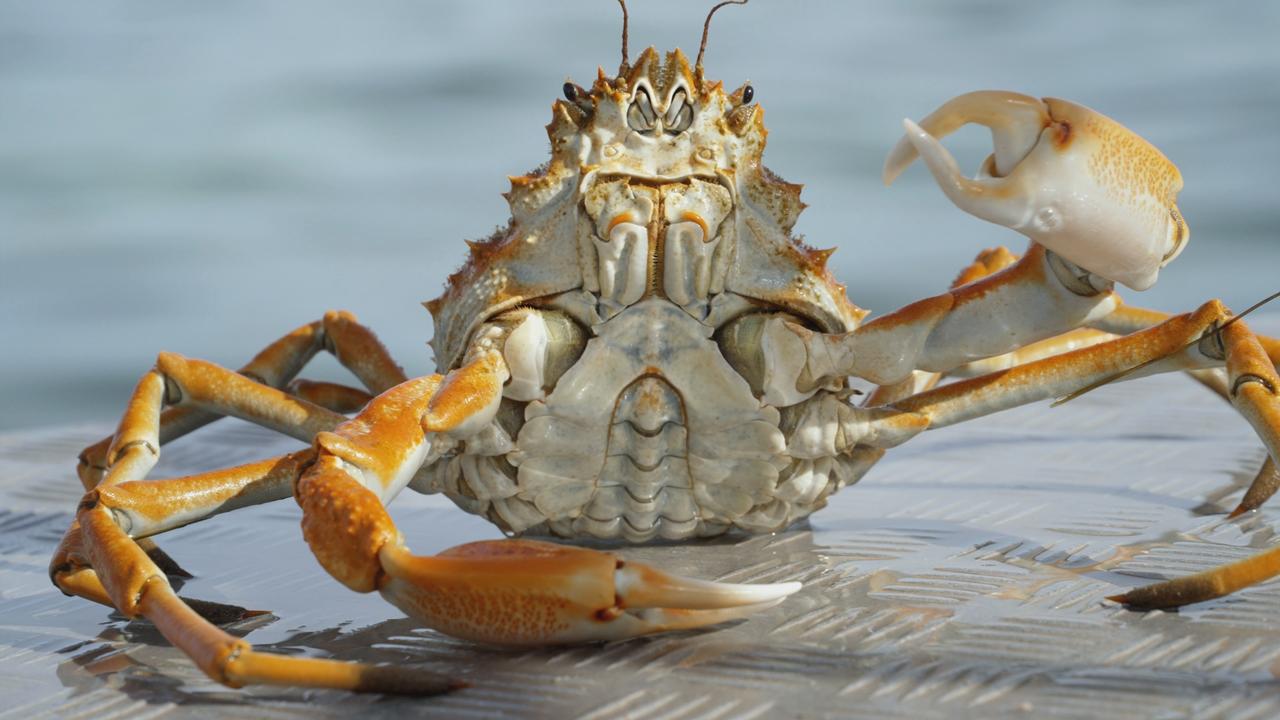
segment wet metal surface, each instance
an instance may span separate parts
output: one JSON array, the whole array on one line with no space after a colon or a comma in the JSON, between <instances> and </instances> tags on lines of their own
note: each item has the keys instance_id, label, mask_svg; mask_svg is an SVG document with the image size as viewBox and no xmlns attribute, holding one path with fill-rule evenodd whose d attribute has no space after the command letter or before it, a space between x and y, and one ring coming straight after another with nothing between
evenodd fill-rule
<instances>
[{"instance_id":1,"label":"wet metal surface","mask_svg":"<svg viewBox=\"0 0 1280 720\"><path fill-rule=\"evenodd\" d=\"M1116 385L1053 410L1041 404L931 434L894 451L860 485L844 490L808 524L777 535L698 544L623 549L621 553L684 573L742 582L801 580L806 588L778 607L736 626L604 645L520 651L481 647L418 628L377 597L354 595L325 576L299 537L299 510L291 501L237 512L164 535L161 545L199 576L184 586L183 594L274 611L232 629L263 649L284 653L420 664L467 679L473 686L445 697L412 700L282 688L226 689L206 679L145 621L130 622L86 601L64 597L49 585L44 568L79 496L72 468L78 450L110 429L99 425L0 436L0 718L304 717L458 717L508 715L585 718L870 717L1230 717L1237 720L1280 716L1280 583L1272 582L1177 613L1134 614L1104 603L1103 596L1158 578L1194 572L1273 543L1280 507L1231 522L1224 519L1263 459L1261 445L1227 405L1185 377L1171 376ZM166 448L155 478L232 464L297 447L293 441L226 419ZM428 553L498 532L439 498L404 494L392 508L413 549Z\"/></svg>"}]
</instances>

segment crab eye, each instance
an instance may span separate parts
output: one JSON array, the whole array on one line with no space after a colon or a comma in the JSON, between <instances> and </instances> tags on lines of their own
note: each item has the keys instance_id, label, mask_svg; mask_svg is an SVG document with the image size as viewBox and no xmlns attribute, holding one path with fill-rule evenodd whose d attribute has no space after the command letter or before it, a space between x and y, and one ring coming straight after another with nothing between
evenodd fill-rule
<instances>
[{"instance_id":1,"label":"crab eye","mask_svg":"<svg viewBox=\"0 0 1280 720\"><path fill-rule=\"evenodd\" d=\"M693 106L688 102L687 93L684 88L680 88L673 95L664 120L667 134L675 135L685 131L691 126L693 119Z\"/></svg>"},{"instance_id":2,"label":"crab eye","mask_svg":"<svg viewBox=\"0 0 1280 720\"><path fill-rule=\"evenodd\" d=\"M745 105L751 103L754 98L754 87L748 84L743 87L742 94L742 99L741 104Z\"/></svg>"},{"instance_id":3,"label":"crab eye","mask_svg":"<svg viewBox=\"0 0 1280 720\"><path fill-rule=\"evenodd\" d=\"M563 93L566 99L571 102L576 101L578 95L577 90L577 86L571 82L565 82L563 86Z\"/></svg>"},{"instance_id":4,"label":"crab eye","mask_svg":"<svg viewBox=\"0 0 1280 720\"><path fill-rule=\"evenodd\" d=\"M627 117L629 127L634 131L646 134L652 131L657 117L647 90L643 86L637 89L634 99L628 110Z\"/></svg>"}]
</instances>

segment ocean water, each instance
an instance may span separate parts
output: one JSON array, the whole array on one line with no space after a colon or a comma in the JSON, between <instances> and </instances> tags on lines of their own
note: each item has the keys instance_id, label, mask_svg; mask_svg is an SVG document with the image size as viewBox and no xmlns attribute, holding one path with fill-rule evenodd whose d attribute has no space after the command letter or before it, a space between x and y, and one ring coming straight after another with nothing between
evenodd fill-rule
<instances>
[{"instance_id":1,"label":"ocean water","mask_svg":"<svg viewBox=\"0 0 1280 720\"><path fill-rule=\"evenodd\" d=\"M545 160L548 110L566 77L587 85L598 67L617 68L619 15L613 0L529 2L174 2L122 0L82 3L0 1L0 394L0 429L112 420L158 350L171 350L236 367L272 339L334 307L352 310L373 326L410 373L429 371L430 318L417 302L433 296L464 254L463 238L481 238L506 221L505 175L522 173ZM1003 88L1084 102L1141 132L1181 166L1187 184L1179 202L1193 230L1191 243L1154 289L1129 301L1169 310L1189 309L1214 296L1239 309L1280 287L1280 131L1280 5L1269 3L788 2L757 0L718 15L705 59L708 73L732 86L751 80L771 131L766 161L781 176L806 185L807 210L797 227L815 247L840 247L831 263L857 304L880 313L940 290L983 246L1024 246L1022 237L955 211L919 166L888 189L879 182L879 168L907 116L919 118L953 95L974 89ZM706 3L632 0L631 46L696 49ZM990 150L985 133L968 129L947 142L968 169ZM331 361L322 361L314 375L342 377Z\"/></svg>"}]
</instances>

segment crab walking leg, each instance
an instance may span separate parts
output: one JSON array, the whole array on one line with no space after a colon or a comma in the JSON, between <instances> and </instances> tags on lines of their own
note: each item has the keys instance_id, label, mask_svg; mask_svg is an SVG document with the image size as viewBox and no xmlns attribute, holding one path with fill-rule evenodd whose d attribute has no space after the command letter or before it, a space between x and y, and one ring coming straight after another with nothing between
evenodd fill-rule
<instances>
[{"instance_id":1,"label":"crab walking leg","mask_svg":"<svg viewBox=\"0 0 1280 720\"><path fill-rule=\"evenodd\" d=\"M315 458L315 449L306 449L235 467L187 476L163 479L134 481L104 486L87 494L84 504L100 504L108 508L126 533L135 539L156 535L233 510L292 497L294 483Z\"/></svg>"},{"instance_id":2,"label":"crab walking leg","mask_svg":"<svg viewBox=\"0 0 1280 720\"><path fill-rule=\"evenodd\" d=\"M328 350L363 383L371 393L379 393L405 380L405 375L373 333L348 312L330 311L322 319L297 328L270 344L237 372L270 387L280 388L293 379L320 350ZM160 443L167 443L217 419L219 414L195 407L172 407L161 414L158 436ZM80 455L78 474L86 490L92 489L100 482L107 469L107 456L113 437L108 437L86 448ZM317 390L307 385L293 387L307 394L307 398L325 407L329 397L341 399L341 404L331 409L342 412L354 401L356 391Z\"/></svg>"},{"instance_id":3,"label":"crab walking leg","mask_svg":"<svg viewBox=\"0 0 1280 720\"><path fill-rule=\"evenodd\" d=\"M1118 335L1123 335L1153 327L1171 318L1171 313L1123 304L1119 304L1117 308L1109 314L1088 323L1089 327L1102 331ZM1280 339L1270 337L1265 335L1254 335L1274 365L1280 365Z\"/></svg>"},{"instance_id":4,"label":"crab walking leg","mask_svg":"<svg viewBox=\"0 0 1280 720\"><path fill-rule=\"evenodd\" d=\"M1168 320L1171 316L1167 313L1123 305L1115 291L1105 293L1115 307L1110 312L1087 321L1082 327L1019 347L1009 352L975 360L943 372L915 369L904 379L881 386L867 398L864 408L888 404L931 388L943 377L971 377L996 372L1070 351L1103 343L1122 335L1148 329ZM877 343L883 347L899 346L901 359L919 344L920 324L913 328L909 312L914 305L844 336L825 336L790 328L804 339L808 356L803 367L792 369L798 385L804 387L829 380L835 367L862 375L848 358L841 359L839 350L833 351L832 346L844 345L845 352L857 346L859 332L870 335L881 331L876 322L886 324L885 339ZM982 251L973 263L962 271L952 285L951 297L963 297L962 286L973 285L981 289L986 278L1021 261L1003 247ZM1269 456L1240 503L1231 513L1232 517L1257 508L1280 489L1280 476ZM1230 396L1227 372L1221 367L1187 369L1188 374L1228 401ZM1273 363L1280 359L1280 341L1264 336L1256 337ZM940 296L923 302L945 308ZM926 340L917 357L925 358L931 338ZM999 325L994 332L1003 333L1005 328Z\"/></svg>"},{"instance_id":5,"label":"crab walking leg","mask_svg":"<svg viewBox=\"0 0 1280 720\"><path fill-rule=\"evenodd\" d=\"M105 507L128 535L136 540L236 509L286 498L292 494L292 485L314 457L314 449L308 449L236 467L188 476L157 480L140 480L103 485L87 492L81 503L82 507ZM86 555L81 524L77 517L64 537L50 562L50 575L55 585L68 594L77 595L109 606L113 604ZM222 621L238 620L250 614L242 608L203 602L202 616L215 611Z\"/></svg>"},{"instance_id":6,"label":"crab walking leg","mask_svg":"<svg viewBox=\"0 0 1280 720\"><path fill-rule=\"evenodd\" d=\"M819 333L778 319L765 331L766 357L804 359L773 363L796 380L796 389L803 393L851 375L889 386L907 378L912 371L971 374L964 366L989 360L991 365L1007 367L1028 356L1033 357L1046 349L1025 351L1024 358L993 359L1043 341L1065 345L1068 341L1055 339L1082 326L1098 332L1129 334L1129 322L1135 315L1151 321L1158 315L1153 311L1116 313L1119 298L1110 288L1087 294L1087 289L1071 285L1071 274L1057 271L1068 266L1034 243L1026 255L1006 268L871 321L849 333ZM1080 346L1106 338L1080 330L1073 338ZM1280 358L1280 342L1259 338L1269 350L1274 345ZM961 279L981 272L971 267L961 274ZM1145 329L1157 323L1153 322L1135 329Z\"/></svg>"},{"instance_id":7,"label":"crab walking leg","mask_svg":"<svg viewBox=\"0 0 1280 720\"><path fill-rule=\"evenodd\" d=\"M289 494L300 471L322 453L330 464L338 458L325 448L334 448L376 470L385 490L394 492L425 457L424 433L418 426L418 413L405 413L404 394L424 384L433 391L440 381L435 376L400 385L379 397L356 419L341 424L342 433L318 432L315 449L222 473L150 483L131 482L117 475L115 462L98 489L89 492L54 564L54 577L65 590L111 604L126 615L142 615L153 621L163 634L215 680L234 687L252 683L316 686L362 691L433 694L458 686L445 678L416 670L266 655L254 652L249 644L216 628L174 593L165 575L129 535L161 531L217 511L222 504L246 501L244 491L263 500ZM145 448L158 431L158 405L166 390L165 379L184 373L152 371L141 381L116 437L125 449ZM364 449L375 448L377 457L355 451L378 419L400 418L394 429L403 431L405 418L413 429L407 437L385 430ZM292 401L289 397L214 366L203 367L225 382L242 381ZM149 467L144 460L130 465L124 475L141 477ZM331 526L331 542L352 539ZM190 392L190 376L180 390ZM238 412L245 407L220 408ZM169 497L156 503L156 495ZM493 387L500 392L501 379Z\"/></svg>"},{"instance_id":8,"label":"crab walking leg","mask_svg":"<svg viewBox=\"0 0 1280 720\"><path fill-rule=\"evenodd\" d=\"M235 688L251 683L335 688L347 690L430 695L458 687L458 683L416 668L355 664L331 660L280 656L255 652L250 644L217 628L176 595L163 573L117 523L117 519L104 504L83 506L78 516L86 555L101 581L101 588L116 608L128 616L142 615L152 621L164 636L187 655L214 680Z\"/></svg>"},{"instance_id":9,"label":"crab walking leg","mask_svg":"<svg viewBox=\"0 0 1280 720\"><path fill-rule=\"evenodd\" d=\"M1142 330L1157 325L1170 317L1169 313L1121 304L1112 313L1089 324L1093 328L1105 332L1122 335ZM1228 518L1234 518L1261 507L1280 489L1280 473L1273 458L1268 455L1237 506L1228 514ZM1228 374L1222 367L1187 371L1190 376L1230 403L1232 398L1231 385ZM1280 365L1280 339L1262 335L1255 335L1273 366Z\"/></svg>"},{"instance_id":10,"label":"crab walking leg","mask_svg":"<svg viewBox=\"0 0 1280 720\"><path fill-rule=\"evenodd\" d=\"M301 685L361 691L430 694L457 687L457 683L419 670L260 654L214 626L174 593L164 574L129 535L162 531L220 510L253 485L262 497L278 497L302 469L293 492L304 512L303 533L323 567L350 588L367 592L377 589L396 604L433 625L467 637L506 642L548 642L631 635L719 622L768 605L797 589L797 585L737 586L681 579L638 564L623 564L607 553L516 541L478 543L453 549L436 558L411 556L384 508L429 456L483 428L494 417L508 373L500 353L483 350L465 366L447 375L409 380L376 397L356 417L316 434L314 450L222 474L139 484L114 475L114 466L100 488L86 496L53 573L65 590L111 604L127 615L143 615L211 677L233 687L251 683ZM154 436L165 379L154 371L141 383L118 438L138 437L126 448L146 447L145 422ZM130 467L129 476L146 472L144 461Z\"/></svg>"},{"instance_id":11,"label":"crab walking leg","mask_svg":"<svg viewBox=\"0 0 1280 720\"><path fill-rule=\"evenodd\" d=\"M946 374L950 378L967 378L985 375L1083 348L1090 347L1116 339L1115 335L1086 328L1078 328L1057 336L1030 344L1005 354L972 362L954 369Z\"/></svg>"},{"instance_id":12,"label":"crab walking leg","mask_svg":"<svg viewBox=\"0 0 1280 720\"><path fill-rule=\"evenodd\" d=\"M182 402L193 408L237 416L309 441L317 431L335 426L346 418L208 362L187 359L174 354L162 353L158 358L156 367L143 376L136 387L110 444L104 454L105 474L89 491L93 503L99 502L95 492L143 479L160 458L162 409L166 403ZM61 570L61 580L55 572L55 582L64 590L101 602L104 598L92 571L74 563ZM61 558L76 557L75 548L83 544L83 523L78 519L68 532L55 556L54 567L63 566ZM148 540L138 546L169 573L188 575Z\"/></svg>"},{"instance_id":13,"label":"crab walking leg","mask_svg":"<svg viewBox=\"0 0 1280 720\"><path fill-rule=\"evenodd\" d=\"M1235 322L1224 328L1218 336L1231 381L1231 402L1261 436L1273 459L1280 456L1280 378L1265 351L1243 322ZM1175 607L1223 596L1280 574L1280 547L1275 547L1251 557L1189 576L1140 588L1109 599L1140 609Z\"/></svg>"},{"instance_id":14,"label":"crab walking leg","mask_svg":"<svg viewBox=\"0 0 1280 720\"><path fill-rule=\"evenodd\" d=\"M973 362L947 373L948 377L965 378L988 374L1081 348L1101 344L1117 338L1116 333L1127 334L1152 327L1172 317L1164 312L1123 307L1116 312L1088 328L1081 328L1027 346L1006 354ZM1259 508L1280 489L1280 477L1273 459L1268 455L1238 505L1227 516L1235 517ZM1230 381L1226 369L1221 367L1186 369L1188 375L1227 401L1231 402ZM1280 345L1274 339L1258 335L1257 340L1273 363L1276 356L1272 349ZM887 404L902 398L904 393L891 396L873 397L874 404ZM1134 327L1127 324L1130 318L1143 318L1144 324ZM1116 322L1109 322L1117 314L1127 319ZM918 391L928 389L917 384ZM1131 314L1125 310L1138 310Z\"/></svg>"},{"instance_id":15,"label":"crab walking leg","mask_svg":"<svg viewBox=\"0 0 1280 720\"><path fill-rule=\"evenodd\" d=\"M310 441L317 432L333 428L345 420L343 416L205 361L190 359L171 353L160 353L154 369L143 376L135 390L107 452L107 473L98 486L143 478L158 460L161 443L159 432L162 405L181 403L250 421L304 441Z\"/></svg>"},{"instance_id":16,"label":"crab walking leg","mask_svg":"<svg viewBox=\"0 0 1280 720\"><path fill-rule=\"evenodd\" d=\"M364 407L375 396L363 390L338 383L297 379L289 383L285 390L290 394L330 410L343 414L355 412Z\"/></svg>"},{"instance_id":17,"label":"crab walking leg","mask_svg":"<svg viewBox=\"0 0 1280 720\"><path fill-rule=\"evenodd\" d=\"M1212 331L1231 316L1219 302L1211 301L1192 313L1176 316L1158 326L1097 345L1046 358L979 377L965 379L880 406L842 409L841 426L847 444L861 443L881 447L895 446L926 429L935 429L1032 402L1059 397L1140 366L1140 370L1126 376L1132 378L1168 371L1222 366L1224 357L1212 339Z\"/></svg>"},{"instance_id":18,"label":"crab walking leg","mask_svg":"<svg viewBox=\"0 0 1280 720\"><path fill-rule=\"evenodd\" d=\"M984 374L1108 340L1158 325L1172 317L1170 313L1127 305L1117 296L1115 309L1107 315L1088 322L1086 327L1068 331L1062 335L1035 343L1004 354L972 362L947 373L947 377L969 377ZM982 251L974 262L963 270L952 284L952 289L983 278L1014 263L1019 258L1002 246ZM1187 371L1190 376L1229 402L1229 395L1225 370L1220 367ZM1280 364L1280 340L1262 335L1257 335L1258 340L1274 363ZM917 383L918 391L926 390Z\"/></svg>"},{"instance_id":19,"label":"crab walking leg","mask_svg":"<svg viewBox=\"0 0 1280 720\"><path fill-rule=\"evenodd\" d=\"M1192 313L1175 316L1158 326L1104 343L1047 358L984 376L962 380L897 402L891 408L896 411L918 415L926 419L931 430L1032 402L1066 395L1092 383L1102 381L1138 366L1143 366L1125 377L1134 378L1163 372L1221 366L1225 360L1221 348L1214 340L1216 328L1232 318L1230 313L1214 299Z\"/></svg>"},{"instance_id":20,"label":"crab walking leg","mask_svg":"<svg viewBox=\"0 0 1280 720\"><path fill-rule=\"evenodd\" d=\"M1239 503L1228 515L1228 519L1236 518L1253 510L1258 509L1280 489L1280 473L1274 460L1269 454Z\"/></svg>"},{"instance_id":21,"label":"crab walking leg","mask_svg":"<svg viewBox=\"0 0 1280 720\"><path fill-rule=\"evenodd\" d=\"M330 310L321 320L295 329L259 352L239 373L269 386L278 387L292 379L322 349L328 349L372 391L380 392L404 380L404 373L369 329L359 323L351 313ZM168 408L160 413L154 448L184 435L217 419L220 415L205 408L188 405ZM80 454L77 473L85 489L90 490L97 486L106 474L116 438L112 435L84 449ZM191 576L149 539L139 543L167 573L176 576ZM351 402L352 393L346 393L346 401Z\"/></svg>"},{"instance_id":22,"label":"crab walking leg","mask_svg":"<svg viewBox=\"0 0 1280 720\"><path fill-rule=\"evenodd\" d=\"M1127 377L1139 377L1160 372L1226 365L1232 404L1254 428L1273 459L1280 456L1280 377L1261 344L1243 321L1233 319L1218 301L1210 301L1193 313L1176 316L1155 327L1100 344L984 376L963 380L895 402L891 405L872 408L842 407L839 430L847 447L859 443L880 447L895 446L924 430L941 427L1035 401L1060 396L1139 367ZM1280 547L1237 563L1117 596L1116 600L1141 608L1170 607L1220 596L1280 573Z\"/></svg>"}]
</instances>

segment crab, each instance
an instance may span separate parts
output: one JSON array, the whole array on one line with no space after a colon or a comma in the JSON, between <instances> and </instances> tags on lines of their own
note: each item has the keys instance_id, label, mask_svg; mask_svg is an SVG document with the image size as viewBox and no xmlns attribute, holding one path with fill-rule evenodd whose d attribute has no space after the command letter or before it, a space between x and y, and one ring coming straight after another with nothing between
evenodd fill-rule
<instances>
[{"instance_id":1,"label":"crab","mask_svg":"<svg viewBox=\"0 0 1280 720\"><path fill-rule=\"evenodd\" d=\"M923 432L1035 401L1072 396L1119 379L1182 369L1218 391L1253 425L1270 456L1236 513L1258 508L1277 489L1274 460L1280 458L1279 341L1257 335L1218 301L1172 316L1123 304L1114 286L1146 290L1187 243L1190 233L1175 203L1183 182L1176 167L1144 139L1104 115L1069 101L992 90L961 94L906 130L883 167L886 185L919 157L958 208L1027 236L1027 251L984 250L947 291L869 321L825 267L830 250L814 250L792 237L801 191L763 166L766 130L750 84L729 92L703 72L710 13L694 64L679 50L628 58L625 4L622 61L616 75L601 71L589 89L567 82L548 126L552 157L544 167L511 180L509 225L472 245L465 264L431 303L438 374L409 379L371 332L347 312L332 312L279 338L237 371L163 352L138 384L114 435L84 450L78 471L86 493L49 569L57 588L150 621L213 679L234 687L255 683L421 694L446 691L462 683L416 669L262 653L217 626L246 615L244 608L179 598L168 578L182 571L151 537L238 508L291 497L303 508L302 533L323 569L355 592L376 592L427 627L479 642L526 645L617 639L732 621L783 601L799 583L738 585L680 577L594 549L520 538L470 543L430 557L412 554L384 508L404 489L445 494L463 509L489 519L508 534L639 542L780 531L821 508L835 491L858 481L887 451ZM236 416L304 441L305 449L249 464L185 477L147 479L163 445L222 416ZM1280 549L1203 573L1138 589L1113 599L1135 608L1170 607L1221 595L1280 572ZM969 122L989 127L995 148L974 177L965 176L939 140ZM304 366L322 350L334 354L364 388L297 379Z\"/></svg>"}]
</instances>

